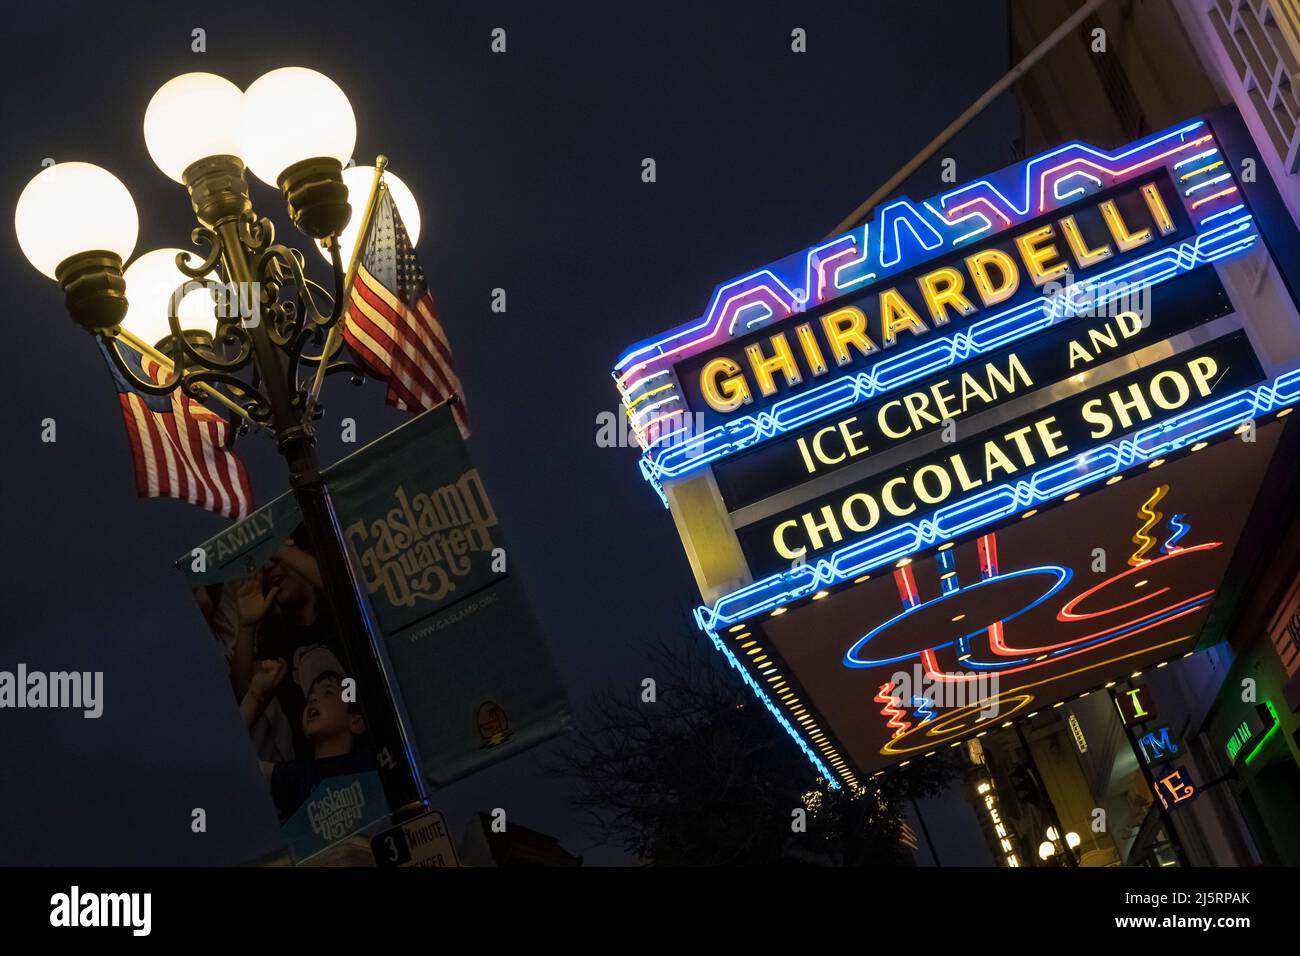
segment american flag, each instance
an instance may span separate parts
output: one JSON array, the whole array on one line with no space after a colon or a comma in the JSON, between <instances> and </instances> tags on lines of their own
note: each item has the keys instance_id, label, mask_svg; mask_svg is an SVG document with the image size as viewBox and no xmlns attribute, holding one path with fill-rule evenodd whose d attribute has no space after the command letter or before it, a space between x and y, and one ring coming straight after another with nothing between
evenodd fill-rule
<instances>
[{"instance_id":1,"label":"american flag","mask_svg":"<svg viewBox=\"0 0 1300 956\"><path fill-rule=\"evenodd\" d=\"M451 349L436 314L436 308L406 230L388 189L383 189L379 197L366 235L361 238L361 252L342 325L342 336L372 375L388 383L387 402L405 410L423 411L455 395L457 399L451 410L464 437L469 431L461 385L454 368Z\"/></svg>"},{"instance_id":2,"label":"american flag","mask_svg":"<svg viewBox=\"0 0 1300 956\"><path fill-rule=\"evenodd\" d=\"M229 448L233 435L230 423L177 389L166 395L150 395L135 391L105 352L118 392L119 403L132 452L137 494L141 497L173 497L234 519L242 519L252 511L252 493L242 461ZM143 380L163 383L170 374L154 359L125 346L118 351L131 371Z\"/></svg>"}]
</instances>

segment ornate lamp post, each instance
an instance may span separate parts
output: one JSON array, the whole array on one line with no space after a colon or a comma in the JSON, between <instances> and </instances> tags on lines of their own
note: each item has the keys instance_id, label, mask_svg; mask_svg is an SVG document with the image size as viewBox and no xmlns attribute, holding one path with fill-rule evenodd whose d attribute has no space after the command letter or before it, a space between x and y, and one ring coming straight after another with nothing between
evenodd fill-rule
<instances>
[{"instance_id":1,"label":"ornate lamp post","mask_svg":"<svg viewBox=\"0 0 1300 956\"><path fill-rule=\"evenodd\" d=\"M360 369L338 357L342 340L333 332L341 316L346 274L338 240L352 216L342 170L355 145L356 123L346 95L326 76L300 67L267 72L244 91L219 76L202 72L178 76L157 90L146 111L143 130L151 157L162 172L186 187L198 224L190 237L202 250L197 265L183 252L174 257L181 284L169 298L166 320L145 314L134 331L127 322L129 289L122 267L134 248L139 221L127 188L107 170L85 163L56 163L33 178L19 198L14 219L21 248L38 271L61 283L72 320L100 339L125 379L142 392L164 395L178 389L199 400L213 400L274 434L315 550L328 601L353 670L389 805L399 816L422 807L425 792L407 730L396 707L355 579L351 572L315 452L316 394L323 374L346 370L359 382ZM334 271L329 292L306 277L303 253L276 241L271 221L253 211L245 170L281 189L293 224L327 253ZM163 382L140 379L117 352L119 338L152 355L172 372ZM244 302L242 310L218 309L214 321L197 322L191 309L194 289L204 289L219 300ZM155 343L139 339L146 327L166 333ZM143 273L151 252L132 265Z\"/></svg>"}]
</instances>

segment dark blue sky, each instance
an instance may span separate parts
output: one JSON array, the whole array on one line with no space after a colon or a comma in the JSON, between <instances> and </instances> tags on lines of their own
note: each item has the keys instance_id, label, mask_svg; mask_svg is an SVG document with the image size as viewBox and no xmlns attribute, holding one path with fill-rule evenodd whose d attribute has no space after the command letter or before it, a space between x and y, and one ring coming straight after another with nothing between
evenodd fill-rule
<instances>
[{"instance_id":1,"label":"dark blue sky","mask_svg":"<svg viewBox=\"0 0 1300 956\"><path fill-rule=\"evenodd\" d=\"M358 163L382 151L420 199L425 229L417 247L457 356L476 430L471 446L574 704L599 687L639 688L647 639L688 631L685 612L698 598L669 516L639 476L634 451L596 447L597 415L616 406L609 368L626 345L699 314L716 283L816 241L1007 69L1008 53L1002 2L919 2L600 5L476 4L472 13L439 3L313 3L300 23L294 5L228 3L209 10L156 4L29 4L9 12L1 94L8 133L0 167L7 210L44 159L93 161L114 171L131 189L142 219L137 250L186 245L193 223L184 190L154 169L139 126L150 95L172 75L199 69L224 74L242 87L275 66L305 65L329 74L347 91L358 117ZM134 499L129 456L108 374L91 340L67 319L58 287L27 267L9 226L0 231L7 296L8 367L0 385L6 428L3 668L105 671L105 716L94 722L69 712L0 711L0 863L238 863L276 848L275 820L233 705L220 659L171 560L221 527L222 520L177 502ZM475 809L504 806L513 820L554 834L591 862L622 860L620 852L592 846L566 805L563 785L538 772L550 744L436 794L457 836ZM1017 113L1006 97L947 148L963 181L1010 162ZM399 423L402 414L384 407L382 386L333 384L322 429L322 460L339 458L338 418L355 416L363 443ZM267 440L242 443L260 503L284 490L279 461ZM254 201L296 245L276 191L255 182ZM908 185L917 199L941 189L934 163ZM191 808L208 810L208 833L190 833ZM492 28L507 29L508 53L489 52ZM190 31L206 28L208 53L190 53ZM40 421L56 419L58 443L41 444ZM508 291L508 313L489 311L494 287ZM807 30L808 53L789 51L793 28ZM658 182L641 182L642 158L656 159Z\"/></svg>"}]
</instances>

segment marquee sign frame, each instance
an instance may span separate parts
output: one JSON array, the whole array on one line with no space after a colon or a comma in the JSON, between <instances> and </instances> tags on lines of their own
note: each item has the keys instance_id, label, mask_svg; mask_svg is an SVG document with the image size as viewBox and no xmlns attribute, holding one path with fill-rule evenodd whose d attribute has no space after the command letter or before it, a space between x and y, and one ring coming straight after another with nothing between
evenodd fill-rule
<instances>
[{"instance_id":1,"label":"marquee sign frame","mask_svg":"<svg viewBox=\"0 0 1300 956\"><path fill-rule=\"evenodd\" d=\"M923 512L881 524L779 570L753 575L736 536L752 516L726 506L713 467L799 434L946 372L958 373L974 360L1064 335L1072 323L1135 291L1158 290L1197 270L1244 256L1260 246L1261 227L1218 131L1218 117L1191 120L1112 151L1075 141L924 201L894 200L879 207L872 221L716 287L704 316L626 349L612 372L633 433L641 447L640 472L673 514L706 602L695 609L695 621L832 787L862 783L814 700L804 698L779 653L741 641L761 618L851 588L872 575L899 567L1119 480L1126 473L1192 453L1268 416L1285 416L1300 398L1300 367L1180 406L1174 412L1091 443L1066 457L992 481ZM1063 287L1032 274L1033 290L952 316L918 329L905 301L886 306L887 290L919 275L943 273L973 250L1014 241L1048 217L1072 219L1074 211L1157 181L1173 187L1178 205L1162 223L1158 202L1147 202L1153 216L1150 240L1125 247L1122 240L1142 231L1105 215L1118 255L1096 257ZM803 376L785 365L785 392L775 374L747 389L752 400L700 409L700 391L680 377L714 355L738 355L734 344L766 340L750 358L780 364L779 331L802 352ZM828 341L816 342L812 321L865 299L880 289L879 344L835 368L817 369ZM813 496L801 485L783 491L771 513ZM1098 251L1077 229L1070 251ZM1213 335L1241 327L1239 320L1221 319ZM1188 348L1183 336L1156 358ZM889 335L890 314L909 335ZM824 491L831 477L806 485ZM1033 274L1032 245L1023 261Z\"/></svg>"},{"instance_id":2,"label":"marquee sign frame","mask_svg":"<svg viewBox=\"0 0 1300 956\"><path fill-rule=\"evenodd\" d=\"M718 286L703 317L626 349L612 372L642 453L641 471L654 488L743 450L882 393L1060 324L1085 309L1099 310L1124 289L1143 288L1251 248L1259 237L1255 223L1206 120L1192 121L1148 137L1120 150L1106 151L1076 141L920 203L903 198L884 205L871 220L849 232ZM1040 296L984 318L950 338L895 354L852 376L840 376L761 413L741 416L697 434L689 434L689 410L674 369L679 362L760 326L781 322L918 267L960 253L979 241L1007 233L1036 218L1076 206L1090 196L1141 177L1163 167L1178 185L1195 233L1187 240L1157 248L1114 268L1101 270L1054 297Z\"/></svg>"}]
</instances>

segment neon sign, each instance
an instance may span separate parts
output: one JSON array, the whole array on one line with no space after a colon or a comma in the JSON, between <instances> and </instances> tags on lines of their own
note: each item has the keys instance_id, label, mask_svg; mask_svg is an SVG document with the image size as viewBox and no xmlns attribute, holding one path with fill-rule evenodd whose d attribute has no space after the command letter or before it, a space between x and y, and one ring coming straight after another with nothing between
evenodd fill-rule
<instances>
[{"instance_id":1,"label":"neon sign","mask_svg":"<svg viewBox=\"0 0 1300 956\"><path fill-rule=\"evenodd\" d=\"M1155 704L1149 689L1146 685L1140 684L1116 693L1115 702L1123 723L1127 725L1140 723L1154 719L1157 715Z\"/></svg>"},{"instance_id":2,"label":"neon sign","mask_svg":"<svg viewBox=\"0 0 1300 956\"><path fill-rule=\"evenodd\" d=\"M690 549L708 603L694 611L699 626L831 785L857 786L859 774L916 759L1193 649L1282 426L1261 423L1259 444L1230 441L1239 425L1286 413L1300 398L1300 368L1266 379L1244 334L1224 324L1123 364L1117 361L1233 311L1212 265L1256 247L1260 234L1209 125L1194 120L1113 151L1072 143L926 201L892 200L856 229L718 286L703 317L632 347L618 361L613 375L642 452L641 473L673 509ZM978 434L928 442L909 462L901 445L1068 378L1081 384L1074 393ZM927 683L998 681L993 700L947 707L928 695L895 693L894 667L918 667ZM1138 316L1112 308L1138 292L1153 307ZM1104 543L1116 567L1098 573L1089 552ZM700 567L708 549L733 552L716 569ZM1077 373L1106 363L1101 385ZM873 469L870 456L889 451L888 462ZM1240 494L1227 506L1210 492ZM1089 548L1072 531L1089 528Z\"/></svg>"},{"instance_id":3,"label":"neon sign","mask_svg":"<svg viewBox=\"0 0 1300 956\"><path fill-rule=\"evenodd\" d=\"M836 303L836 307L785 329L786 324L729 342L675 366L690 407L713 413L716 420L777 395L788 395L834 373L862 368L890 351L950 325L955 326L1041 295L1040 287L1076 275L1083 277L1102 263L1111 263L1172 236L1186 237L1192 230L1181 210L1173 183L1164 174L1139 186L1127 183L1120 194L1072 210L1058 219L1016 230L1014 235L941 266L910 276L906 288L892 284L852 300L859 304ZM1084 238L1082 220L1087 220L1097 245ZM1176 225L1168 204L1181 213Z\"/></svg>"},{"instance_id":4,"label":"neon sign","mask_svg":"<svg viewBox=\"0 0 1300 956\"><path fill-rule=\"evenodd\" d=\"M1225 745L1225 751L1230 763L1234 766L1245 753L1244 764L1249 765L1279 728L1280 724L1276 709L1271 700L1266 700L1263 704L1258 705L1249 712L1247 716L1234 730Z\"/></svg>"},{"instance_id":5,"label":"neon sign","mask_svg":"<svg viewBox=\"0 0 1300 956\"><path fill-rule=\"evenodd\" d=\"M1174 754L1179 753L1179 746L1171 739L1169 727L1161 727L1156 730L1149 731L1138 739L1139 747L1146 761L1151 764L1167 761Z\"/></svg>"},{"instance_id":6,"label":"neon sign","mask_svg":"<svg viewBox=\"0 0 1300 956\"><path fill-rule=\"evenodd\" d=\"M1142 313L1130 311L1083 321L1066 336L1034 339L1020 346L994 353L959 369L947 370L866 402L740 454L716 462L711 466L724 502L731 512L823 475L856 465L899 445L937 431L1022 394L1069 378L1086 379L1091 368L1231 312L1229 301L1213 269L1198 269L1176 284L1161 285Z\"/></svg>"},{"instance_id":7,"label":"neon sign","mask_svg":"<svg viewBox=\"0 0 1300 956\"><path fill-rule=\"evenodd\" d=\"M1074 142L921 203L903 199L882 206L872 222L718 287L703 318L632 347L619 359L613 372L634 433L644 449L641 471L654 487L977 356L983 356L1104 305L1129 290L1147 288L1253 247L1259 235L1206 123L1196 120L1111 152ZM731 373L724 362L714 367L714 404L695 402L711 414L740 400L730 416L695 430L679 367L712 350L741 339ZM1045 296L1036 283L1065 263L1081 273L1064 295ZM1015 269L1016 291L1027 297L995 301ZM845 306L850 297L866 294L874 307ZM945 256L957 262L924 271L920 268ZM1001 254L967 261L989 244ZM1090 215L1097 220L1086 234L1083 227ZM920 343L903 348L903 337Z\"/></svg>"},{"instance_id":8,"label":"neon sign","mask_svg":"<svg viewBox=\"0 0 1300 956\"><path fill-rule=\"evenodd\" d=\"M1015 846L1014 838L1002 818L994 786L991 780L986 778L976 782L975 789L987 814L993 837L998 841L1004 865L1011 867L1020 866Z\"/></svg>"},{"instance_id":9,"label":"neon sign","mask_svg":"<svg viewBox=\"0 0 1300 956\"><path fill-rule=\"evenodd\" d=\"M931 545L940 545L994 524L1105 483L1137 465L1160 461L1178 452L1195 448L1272 412L1285 411L1300 399L1300 368L1254 387L1233 393L1143 429L1121 440L1098 445L1072 458L1036 469L1027 476L989 486L985 490L937 509L932 514L850 542L815 560L808 560L778 574L769 575L719 598L713 605L697 609L696 618L703 630L729 625L887 566Z\"/></svg>"},{"instance_id":10,"label":"neon sign","mask_svg":"<svg viewBox=\"0 0 1300 956\"><path fill-rule=\"evenodd\" d=\"M1195 786L1190 782L1190 777L1185 767L1179 766L1170 773L1157 779L1155 783L1155 792L1166 809L1185 802L1195 797L1197 793Z\"/></svg>"},{"instance_id":11,"label":"neon sign","mask_svg":"<svg viewBox=\"0 0 1300 956\"><path fill-rule=\"evenodd\" d=\"M1254 443L1230 438L1087 494L1068 506L1007 524L933 552L895 559L888 570L833 586L830 600L783 601L730 623L735 593L696 613L706 630L827 778L848 787L862 783L857 775L922 757L1064 700L1102 690L1106 683L1193 651L1261 476L1272 456L1281 424L1260 426ZM892 692L896 671L918 665L929 685L997 679L993 698L947 707ZM1162 521L1145 531L1156 543L1138 564L1129 564L1133 536L1152 521L1142 508L1163 484ZM1129 724L1155 719L1154 704L1139 685L1133 694L1119 693L1117 703ZM1094 546L1114 556L1115 566L1099 572L1093 565ZM1158 730L1146 750L1151 757L1169 753ZM1168 801L1184 793L1176 778L1163 794ZM744 663L755 648L765 661L760 669Z\"/></svg>"},{"instance_id":12,"label":"neon sign","mask_svg":"<svg viewBox=\"0 0 1300 956\"><path fill-rule=\"evenodd\" d=\"M752 573L765 574L787 567L796 559L820 555L844 541L869 532L887 533L892 524L926 513L953 500L1051 462L1069 462L1091 443L1258 381L1263 376L1244 334L1237 332L1057 403L1030 415L936 451L738 529L737 535Z\"/></svg>"}]
</instances>

